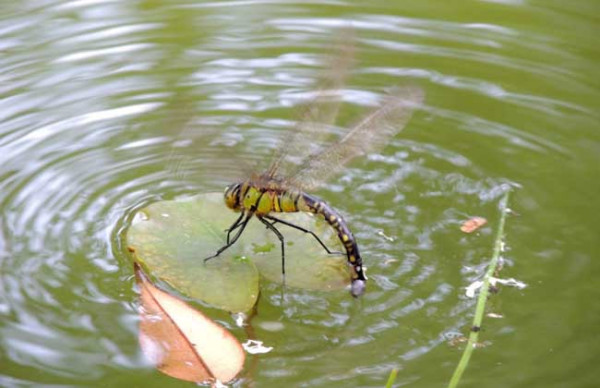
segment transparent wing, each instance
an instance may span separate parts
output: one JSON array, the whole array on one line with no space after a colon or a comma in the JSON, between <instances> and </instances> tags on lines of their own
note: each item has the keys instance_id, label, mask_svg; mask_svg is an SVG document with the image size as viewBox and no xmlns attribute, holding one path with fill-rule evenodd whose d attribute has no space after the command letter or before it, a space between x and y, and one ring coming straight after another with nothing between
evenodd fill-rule
<instances>
[{"instance_id":1,"label":"transparent wing","mask_svg":"<svg viewBox=\"0 0 600 388\"><path fill-rule=\"evenodd\" d=\"M220 191L228 184L246 179L253 173L261 160L262 156L233 145L238 143L238 139L235 135L228 139L220 128L206 123L205 119L201 118L190 120L176 134L171 137L171 146L166 157L166 170L170 179L190 189L204 191L216 190Z\"/></svg>"},{"instance_id":2,"label":"transparent wing","mask_svg":"<svg viewBox=\"0 0 600 388\"><path fill-rule=\"evenodd\" d=\"M292 178L292 184L307 190L315 189L329 178L337 173L353 158L379 150L385 146L389 140L402 130L409 120L414 110L423 102L424 94L420 88L414 87L405 87L396 89L393 94L386 96L379 108L370 113L356 125L338 142L316 154L309 156L305 161L300 169Z\"/></svg>"},{"instance_id":3,"label":"transparent wing","mask_svg":"<svg viewBox=\"0 0 600 388\"><path fill-rule=\"evenodd\" d=\"M332 132L327 128L335 122L342 99L340 91L344 84L354 59L354 49L351 30L345 30L340 35L333 51L334 53L329 57L327 66L317 81L316 91L310 101L299 108L300 117L297 126L282 138L282 143L277 150L272 163L266 173L267 177L271 178L276 176L287 177L299 168L299 163L303 161L306 156L312 152L314 145L323 144L325 139Z\"/></svg>"}]
</instances>

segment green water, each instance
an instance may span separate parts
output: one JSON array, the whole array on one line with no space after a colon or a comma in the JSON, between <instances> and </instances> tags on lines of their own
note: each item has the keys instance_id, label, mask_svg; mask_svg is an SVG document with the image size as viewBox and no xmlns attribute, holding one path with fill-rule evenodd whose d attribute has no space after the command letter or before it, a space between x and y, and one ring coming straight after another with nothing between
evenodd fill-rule
<instances>
[{"instance_id":1,"label":"green water","mask_svg":"<svg viewBox=\"0 0 600 388\"><path fill-rule=\"evenodd\" d=\"M267 354L251 356L236 386L383 386L392 368L399 368L396 386L445 387L465 346L452 340L469 332L476 301L465 296L465 287L482 276L491 254L500 198L508 184L515 187L509 207L516 213L507 219L505 263L499 276L525 282L526 289L503 287L489 299L488 310L503 318L485 318L480 338L488 345L475 351L460 387L593 387L600 378L596 365L599 354L598 229L600 167L599 3L595 1L516 1L411 2L157 1L57 1L2 2L0 11L0 386L180 386L185 384L157 373L139 350L137 335L137 292L122 237L134 210L161 199L221 190L227 183L267 164L282 135L294 128L295 110L308 95L339 30L352 24L358 60L345 89L340 126L350 126L394 85L419 85L426 93L425 106L382 152L352 162L342 174L314 193L342 212L359 241L370 280L366 294L356 301L345 292L328 293L290 289L265 281L253 326L256 338L275 349ZM459 224L473 214L489 219L486 227L471 236L460 233ZM244 342L247 335L228 314L207 310Z\"/></svg>"}]
</instances>

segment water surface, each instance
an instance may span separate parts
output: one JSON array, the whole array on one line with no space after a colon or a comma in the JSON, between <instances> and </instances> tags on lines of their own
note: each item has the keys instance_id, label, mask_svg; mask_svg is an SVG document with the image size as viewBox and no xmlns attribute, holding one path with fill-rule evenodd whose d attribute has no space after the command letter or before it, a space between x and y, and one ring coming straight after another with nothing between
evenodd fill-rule
<instances>
[{"instance_id":1,"label":"water surface","mask_svg":"<svg viewBox=\"0 0 600 388\"><path fill-rule=\"evenodd\" d=\"M399 367L398 386L445 386L463 350L451 340L469 330L475 303L464 295L464 288L482 275L491 254L493 234L499 216L498 203L508 184L516 188L510 206L516 214L507 220L507 249L501 276L526 282L525 290L503 287L487 306L502 319L486 318L481 336L489 345L476 352L463 381L463 387L589 387L599 379L595 364L599 355L597 286L600 142L598 131L600 96L598 77L598 7L595 1L527 1L403 2L375 1L360 6L347 2L229 1L225 2L137 1L6 1L0 8L0 386L180 386L179 382L159 374L146 362L137 345L137 297L130 260L122 244L123 231L134 209L162 199L218 190L250 168L264 167L284 133L294 127L297 108L324 67L335 34L350 24L356 37L357 63L345 89L340 126L350 126L394 85L419 85L426 93L425 106L383 151L352 163L345 172L316 193L343 213L361 245L370 278L367 294L357 302L344 293L322 293L289 289L282 303L279 285L265 283L254 327L257 336L275 351L261 356L237 384L327 386L383 386L391 369ZM486 217L490 223L474 236L460 233L459 223L473 215ZM233 326L231 317L213 312ZM232 329L243 342L243 329Z\"/></svg>"}]
</instances>

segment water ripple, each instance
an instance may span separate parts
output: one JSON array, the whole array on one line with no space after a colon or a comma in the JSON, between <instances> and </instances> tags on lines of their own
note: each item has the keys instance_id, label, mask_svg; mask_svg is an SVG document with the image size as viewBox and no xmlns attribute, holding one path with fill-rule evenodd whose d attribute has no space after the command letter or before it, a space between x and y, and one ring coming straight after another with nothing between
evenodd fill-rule
<instances>
[{"instance_id":1,"label":"water ripple","mask_svg":"<svg viewBox=\"0 0 600 388\"><path fill-rule=\"evenodd\" d=\"M130 259L123 248L123 234L135 210L158 200L205 191L221 190L228 182L264 168L286 132L297 127L295 108L315 96L310 87L326 62L335 31L351 26L355 31L360 60L346 87L338 92L343 102L340 122L326 129L335 138L377 104L392 85L417 84L427 91L426 104L401 135L391 141L383 151L352 163L343 175L317 193L343 213L360 243L370 278L368 293L359 301L338 295L281 289L270 282L264 285L260 312L254 322L257 336L278 344L277 353L265 358L259 378L272 386L285 379L299 384L328 385L359 377L378 379L397 363L423 359L465 326L472 302L462 297L462 287L483 273L482 258L489 254L491 227L484 227L477 236L465 238L458 230L459 223L473 213L496 217L497 203L507 186L526 181L539 164L557 165L577 156L562 126L596 121L599 113L585 101L593 88L574 68L560 65L579 57L540 35L489 22L457 22L353 12L354 17L309 16L303 10L322 6L322 2L292 2L293 12L272 11L279 1L241 1L140 5L115 1L76 0L9 5L0 23L0 236L0 355L16 376L0 375L0 385L22 385L27 371L35 369L44 377L39 384L94 384L113 375L148 368L137 347L136 301ZM242 23L232 14L234 4L238 13L253 5L264 11L246 16L261 23ZM262 327L277 320L294 339L287 342ZM352 9L346 2L326 1L334 9ZM555 91L568 85L572 99ZM303 377L302 368L310 368L312 376L328 377Z\"/></svg>"}]
</instances>

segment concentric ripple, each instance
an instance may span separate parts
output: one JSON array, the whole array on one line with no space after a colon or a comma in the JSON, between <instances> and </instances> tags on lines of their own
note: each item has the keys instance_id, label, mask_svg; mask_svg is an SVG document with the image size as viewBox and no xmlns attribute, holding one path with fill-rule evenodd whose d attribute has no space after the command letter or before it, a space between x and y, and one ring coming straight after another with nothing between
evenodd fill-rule
<instances>
[{"instance_id":1,"label":"concentric ripple","mask_svg":"<svg viewBox=\"0 0 600 388\"><path fill-rule=\"evenodd\" d=\"M381 385L392 366L408 369L402 383L439 384L441 378L423 375L416 365L439 361L445 344L468 326L473 302L464 297L463 287L480 277L490 250L499 199L508 187L523 187L518 204L524 209L549 208L557 203L548 193L552 172L576 182L572 166L597 162L594 146L582 146L575 137L598 139L590 130L598 120L597 92L586 77L593 67L580 53L560 49L567 39L528 30L523 26L480 21L443 20L424 9L411 9L402 17L335 1L327 2L328 14L320 8L325 2L288 2L289 9L274 1L196 2L27 1L20 5L5 5L0 21L0 346L0 386L51 385L139 384L151 369L137 348L136 296L130 260L122 243L133 211L158 200L222 189L227 183L265 167L286 132L295 129L295 108L306 100L331 48L335 33L352 25L360 58L343 95L341 121L329 130L336 136L370 110L394 85L418 85L426 91L426 102L401 135L391 140L383 152L353 162L343 174L316 193L345 215L360 244L370 279L366 295L356 302L344 294L322 294L264 284L258 314L252 322L256 336L277 351L263 358L257 370L243 377L265 385ZM476 236L461 235L457 226L471 215L485 216L491 223ZM523 237L548 228L551 212L520 226ZM548 240L546 246L523 248L527 255L554 258L561 249ZM478 5L484 13L496 11L497 4ZM589 199L586 187L574 194ZM514 6L513 12L536 12ZM232 329L244 340L243 329ZM560 17L548 12L549 21Z\"/></svg>"}]
</instances>

